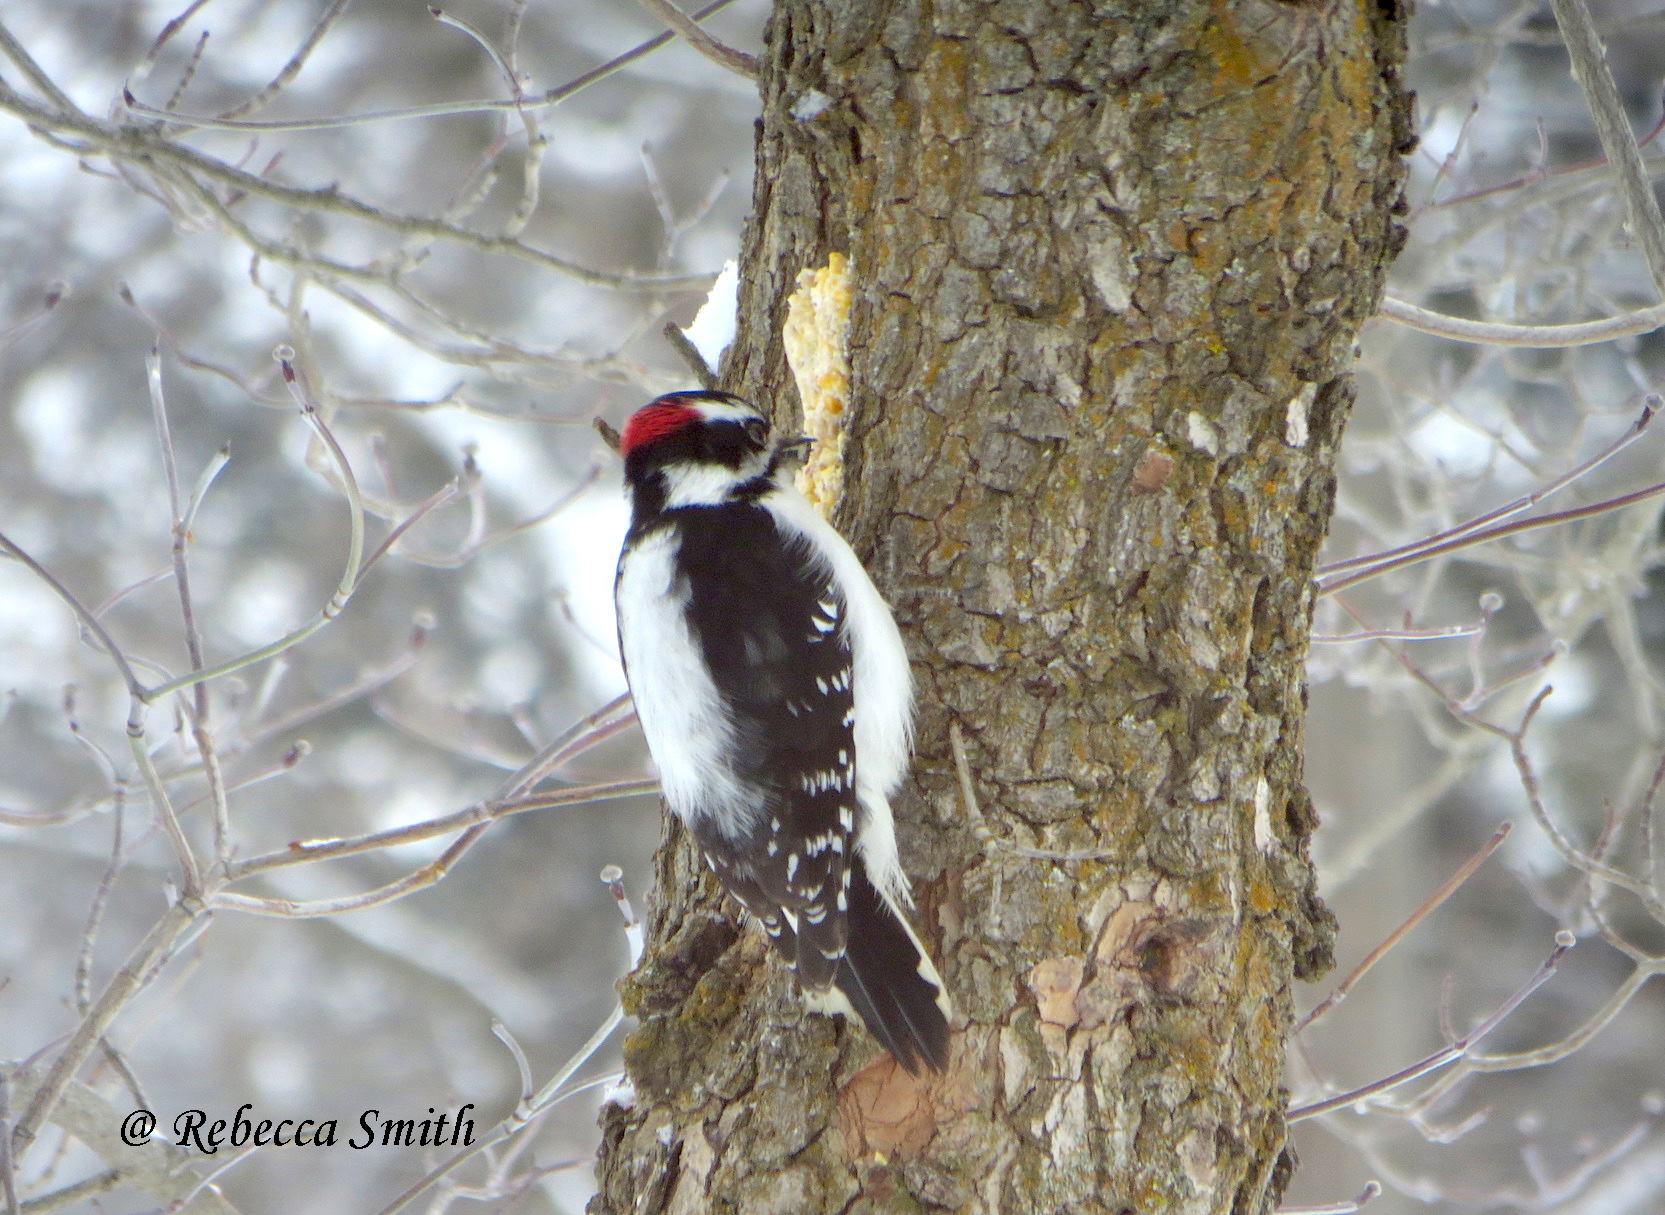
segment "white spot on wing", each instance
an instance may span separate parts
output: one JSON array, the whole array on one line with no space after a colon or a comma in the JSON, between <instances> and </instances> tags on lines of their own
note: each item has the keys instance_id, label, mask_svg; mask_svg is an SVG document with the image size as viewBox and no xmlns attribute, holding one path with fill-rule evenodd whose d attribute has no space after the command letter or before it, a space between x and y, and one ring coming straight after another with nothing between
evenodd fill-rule
<instances>
[{"instance_id":1,"label":"white spot on wing","mask_svg":"<svg viewBox=\"0 0 1665 1215\"><path fill-rule=\"evenodd\" d=\"M909 902L906 880L899 863L887 795L899 787L906 772L911 735L912 703L911 673L901 635L889 609L850 546L799 491L783 484L759 500L786 538L803 540L807 551L825 560L825 572L836 588L834 608L840 608L852 654L852 668L847 670L844 686L852 691L856 797L862 808L862 827L856 839L870 878L889 902L901 908ZM848 807L840 811L845 831L851 831Z\"/></svg>"}]
</instances>

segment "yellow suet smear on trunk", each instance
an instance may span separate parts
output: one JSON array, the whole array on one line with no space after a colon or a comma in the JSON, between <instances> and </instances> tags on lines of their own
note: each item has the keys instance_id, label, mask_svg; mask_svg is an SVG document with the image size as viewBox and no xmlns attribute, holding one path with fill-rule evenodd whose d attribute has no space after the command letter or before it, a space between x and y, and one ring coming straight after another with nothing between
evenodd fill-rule
<instances>
[{"instance_id":1,"label":"yellow suet smear on trunk","mask_svg":"<svg viewBox=\"0 0 1665 1215\"><path fill-rule=\"evenodd\" d=\"M783 338L787 359L796 379L804 415L804 434L816 440L796 478L798 487L823 515L830 517L842 493L845 416L849 385L847 342L852 293L847 257L833 252L824 268L799 272L795 293L789 299Z\"/></svg>"}]
</instances>

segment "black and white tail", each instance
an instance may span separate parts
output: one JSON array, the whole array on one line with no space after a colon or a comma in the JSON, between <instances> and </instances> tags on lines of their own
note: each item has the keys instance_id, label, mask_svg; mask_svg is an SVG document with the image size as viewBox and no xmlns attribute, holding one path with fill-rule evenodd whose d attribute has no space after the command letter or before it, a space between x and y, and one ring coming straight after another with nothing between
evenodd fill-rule
<instances>
[{"instance_id":1,"label":"black and white tail","mask_svg":"<svg viewBox=\"0 0 1665 1215\"><path fill-rule=\"evenodd\" d=\"M848 936L845 956L833 979L837 989L875 1037L909 1073L917 1075L924 1069L944 1071L948 1062L952 1007L942 980L912 928L885 901L868 878L859 858L853 868L848 901Z\"/></svg>"}]
</instances>

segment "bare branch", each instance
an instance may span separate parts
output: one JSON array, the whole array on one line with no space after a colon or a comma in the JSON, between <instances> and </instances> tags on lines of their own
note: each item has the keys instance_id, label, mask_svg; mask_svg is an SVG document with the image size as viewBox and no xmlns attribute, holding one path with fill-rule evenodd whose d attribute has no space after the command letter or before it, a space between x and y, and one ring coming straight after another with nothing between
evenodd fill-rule
<instances>
[{"instance_id":1,"label":"bare branch","mask_svg":"<svg viewBox=\"0 0 1665 1215\"><path fill-rule=\"evenodd\" d=\"M0 21L0 51L14 62L29 82L50 102L64 112L85 118L86 116L40 66L4 24Z\"/></svg>"},{"instance_id":2,"label":"bare branch","mask_svg":"<svg viewBox=\"0 0 1665 1215\"><path fill-rule=\"evenodd\" d=\"M527 97L462 101L364 114L311 120L267 121L232 121L197 115L182 115L144 105L131 95L126 96L125 103L133 112L179 125L209 129L258 131L329 129L371 123L498 111L518 111L526 107L541 108L559 103L667 44L677 36L676 31L668 30L564 84L539 95ZM700 21L730 6L735 0L715 0L693 15L693 20Z\"/></svg>"},{"instance_id":3,"label":"bare branch","mask_svg":"<svg viewBox=\"0 0 1665 1215\"><path fill-rule=\"evenodd\" d=\"M1498 828L1493 837L1422 903L1405 921L1367 955L1330 994L1297 1023L1292 1032L1298 1034L1342 1002L1369 970L1463 885L1504 842L1512 831L1512 823L1504 822Z\"/></svg>"},{"instance_id":4,"label":"bare branch","mask_svg":"<svg viewBox=\"0 0 1665 1215\"><path fill-rule=\"evenodd\" d=\"M116 665L130 695L142 699L144 695L144 685L139 681L126 656L93 613L86 608L73 593L48 570L1 532L0 549L27 567L51 589L74 613L83 629L97 639L98 646Z\"/></svg>"},{"instance_id":5,"label":"bare branch","mask_svg":"<svg viewBox=\"0 0 1665 1215\"><path fill-rule=\"evenodd\" d=\"M153 345L145 361L153 415L163 462L171 515L173 579L180 603L188 660L193 671L200 671L204 664L202 639L191 594L187 551L191 533L189 528L201 495L194 495L189 508L182 503L176 459L168 421L159 350ZM229 813L224 778L209 729L210 703L207 684L198 682L193 689L192 735L202 760L212 805L217 860L222 867L229 861L231 848ZM204 492L217 467L212 462L199 488Z\"/></svg>"},{"instance_id":6,"label":"bare branch","mask_svg":"<svg viewBox=\"0 0 1665 1215\"><path fill-rule=\"evenodd\" d=\"M143 699L153 702L175 692L242 669L275 656L304 640L333 620L346 605L356 587L360 574L364 540L363 508L355 478L343 452L319 414L316 403L302 382L293 365L293 350L280 346L277 357L303 415L328 453L349 507L350 532L347 561L336 591L312 619L282 638L230 660L168 680L144 692Z\"/></svg>"},{"instance_id":7,"label":"bare branch","mask_svg":"<svg viewBox=\"0 0 1665 1215\"><path fill-rule=\"evenodd\" d=\"M709 390L717 386L717 375L708 365L700 351L688 337L681 327L670 321L661 330L662 335L694 373L702 388Z\"/></svg>"},{"instance_id":8,"label":"bare branch","mask_svg":"<svg viewBox=\"0 0 1665 1215\"><path fill-rule=\"evenodd\" d=\"M344 857L435 838L521 813L652 794L658 790L658 780L645 779L587 785L512 799L478 803L442 817L346 839L294 842L287 849L233 862L227 869L231 881L289 866Z\"/></svg>"},{"instance_id":9,"label":"bare branch","mask_svg":"<svg viewBox=\"0 0 1665 1215\"><path fill-rule=\"evenodd\" d=\"M1528 494L1446 531L1390 550L1320 565L1317 571L1321 595L1335 594L1364 579L1468 546L1457 542L1480 535L1488 539L1512 533L1508 530L1484 530L1489 526L1533 507L1598 468L1641 437L1654 419L1661 403L1659 396L1650 393L1644 400L1643 409L1632 426L1594 456ZM1623 506L1665 490L1663 485L1629 496L1578 510L1593 514ZM1572 511L1528 522L1535 528L1586 516ZM1345 571L1364 570L1360 576L1340 577ZM1518 524L1514 530L1530 530Z\"/></svg>"},{"instance_id":10,"label":"bare branch","mask_svg":"<svg viewBox=\"0 0 1665 1215\"><path fill-rule=\"evenodd\" d=\"M1586 346L1654 332L1665 326L1665 305L1658 305L1625 315L1593 321L1559 325L1524 325L1474 321L1433 312L1402 300L1385 297L1379 314L1418 331L1458 341L1492 346L1542 349Z\"/></svg>"},{"instance_id":11,"label":"bare branch","mask_svg":"<svg viewBox=\"0 0 1665 1215\"><path fill-rule=\"evenodd\" d=\"M1293 1123L1354 1104L1369 1097L1400 1087L1462 1059L1555 972L1563 955L1577 943L1572 934L1563 930L1557 934L1555 946L1549 956L1529 980L1496 1010L1466 1035L1449 1046L1387 1077L1342 1094L1290 1110L1286 1116L1288 1122Z\"/></svg>"},{"instance_id":12,"label":"bare branch","mask_svg":"<svg viewBox=\"0 0 1665 1215\"><path fill-rule=\"evenodd\" d=\"M1287 1206L1278 1208L1278 1215L1353 1215L1383 1192L1379 1181L1371 1180L1354 1200L1319 1206Z\"/></svg>"},{"instance_id":13,"label":"bare branch","mask_svg":"<svg viewBox=\"0 0 1665 1215\"><path fill-rule=\"evenodd\" d=\"M1517 727L1510 729L1480 717L1464 704L1446 696L1447 707L1464 720L1506 741L1534 819L1566 864L1592 877L1633 894L1657 921L1665 924L1665 902L1649 883L1613 867L1581 850L1569 839L1549 812L1536 771L1525 743L1534 719L1554 688L1546 685L1530 701ZM1413 672L1426 680L1420 671Z\"/></svg>"},{"instance_id":14,"label":"bare branch","mask_svg":"<svg viewBox=\"0 0 1665 1215\"><path fill-rule=\"evenodd\" d=\"M267 85L246 101L221 114L222 119L235 119L245 114L264 108L296 77L323 38L336 23L348 5L349 0L330 0L330 4L314 24L296 51Z\"/></svg>"},{"instance_id":15,"label":"bare branch","mask_svg":"<svg viewBox=\"0 0 1665 1215\"><path fill-rule=\"evenodd\" d=\"M756 59L718 42L699 25L697 19L691 19L669 0L637 0L641 5L660 19L699 52L717 64L749 79L755 79L757 75Z\"/></svg>"},{"instance_id":16,"label":"bare branch","mask_svg":"<svg viewBox=\"0 0 1665 1215\"><path fill-rule=\"evenodd\" d=\"M587 284L631 291L654 291L702 286L712 275L647 275L602 273L525 244L513 236L479 233L442 219L392 212L347 194L333 186L311 189L287 186L236 167L166 138L160 130L106 124L82 115L49 109L14 91L0 79L0 109L10 111L33 130L59 137L73 135L87 142L76 150L84 154L94 152L156 172L170 168L202 174L242 193L257 196L304 211L342 215L403 236L431 236L484 252L501 254L558 271ZM333 271L347 276L358 272L347 266L336 266ZM298 260L304 256L292 248L285 255ZM173 122L179 116L157 112Z\"/></svg>"},{"instance_id":17,"label":"bare branch","mask_svg":"<svg viewBox=\"0 0 1665 1215\"><path fill-rule=\"evenodd\" d=\"M1358 563L1372 562L1356 572L1333 578L1319 577L1319 596L1329 596L1380 575L1440 556L1485 544L1508 536L1596 517L1665 495L1665 482L1658 483L1593 504L1475 531L1475 520L1443 535L1453 537L1442 541L1436 537L1407 546L1397 558L1387 556L1353 559ZM1512 512L1520 507L1503 508Z\"/></svg>"},{"instance_id":18,"label":"bare branch","mask_svg":"<svg viewBox=\"0 0 1665 1215\"><path fill-rule=\"evenodd\" d=\"M1613 167L1633 237L1641 249L1657 289L1665 297L1665 223L1625 112L1585 0L1550 0L1571 60L1571 73L1583 91L1607 159Z\"/></svg>"},{"instance_id":19,"label":"bare branch","mask_svg":"<svg viewBox=\"0 0 1665 1215\"><path fill-rule=\"evenodd\" d=\"M204 909L200 903L189 907L183 900L170 907L111 980L51 1066L12 1132L12 1158L21 1159L76 1073L106 1033L114 1019L163 961L174 953L198 923Z\"/></svg>"},{"instance_id":20,"label":"bare branch","mask_svg":"<svg viewBox=\"0 0 1665 1215\"><path fill-rule=\"evenodd\" d=\"M1482 622L1470 625L1455 625L1419 629L1410 627L1366 629L1346 634L1312 634L1311 644L1342 644L1366 641L1382 641L1386 640L1413 641L1441 640L1482 635L1486 626Z\"/></svg>"}]
</instances>

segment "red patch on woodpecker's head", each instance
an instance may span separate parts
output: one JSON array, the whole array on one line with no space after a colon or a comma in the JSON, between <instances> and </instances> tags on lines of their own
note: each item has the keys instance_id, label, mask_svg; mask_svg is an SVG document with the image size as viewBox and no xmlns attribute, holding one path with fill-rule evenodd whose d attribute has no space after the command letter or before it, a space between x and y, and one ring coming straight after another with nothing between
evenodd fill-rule
<instances>
[{"instance_id":1,"label":"red patch on woodpecker's head","mask_svg":"<svg viewBox=\"0 0 1665 1215\"><path fill-rule=\"evenodd\" d=\"M659 398L640 409L629 418L623 431L620 446L621 456L627 457L637 448L655 441L699 420L700 416L685 400L673 395Z\"/></svg>"}]
</instances>

